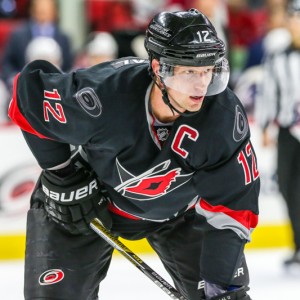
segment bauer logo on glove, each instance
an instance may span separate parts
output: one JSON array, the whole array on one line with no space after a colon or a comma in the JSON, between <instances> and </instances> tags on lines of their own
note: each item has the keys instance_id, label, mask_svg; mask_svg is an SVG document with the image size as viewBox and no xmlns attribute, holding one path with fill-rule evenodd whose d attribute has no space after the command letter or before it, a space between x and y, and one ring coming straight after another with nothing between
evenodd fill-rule
<instances>
[{"instance_id":1,"label":"bauer logo on glove","mask_svg":"<svg viewBox=\"0 0 300 300\"><path fill-rule=\"evenodd\" d=\"M93 194L94 190L98 190L98 184L96 179L95 179L81 187L74 190L70 190L67 192L61 192L57 190L51 190L51 185L50 188L48 183L48 187L46 186L42 183L42 188L45 194L52 199L56 201L63 202L71 202L75 200L80 200L84 198L88 197Z\"/></svg>"},{"instance_id":2,"label":"bauer logo on glove","mask_svg":"<svg viewBox=\"0 0 300 300\"><path fill-rule=\"evenodd\" d=\"M110 229L112 223L110 214L107 209L108 197L104 196L101 189L95 173L83 167L74 166L68 166L68 170L63 172L44 170L41 175L39 183L33 193L33 199L43 202L44 206L49 218L60 225L67 231L72 234L94 234L90 227L90 223L94 218L98 218L107 229Z\"/></svg>"}]
</instances>

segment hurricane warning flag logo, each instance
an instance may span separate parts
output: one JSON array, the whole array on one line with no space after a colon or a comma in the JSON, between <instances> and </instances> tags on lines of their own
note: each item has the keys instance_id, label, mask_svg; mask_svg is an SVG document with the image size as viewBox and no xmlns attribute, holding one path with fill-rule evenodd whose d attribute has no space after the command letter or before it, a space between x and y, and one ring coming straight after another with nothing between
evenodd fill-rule
<instances>
[{"instance_id":1,"label":"hurricane warning flag logo","mask_svg":"<svg viewBox=\"0 0 300 300\"><path fill-rule=\"evenodd\" d=\"M180 186L184 184L191 179L192 174L181 175L181 168L176 168L168 170L170 163L170 159L156 166L137 176L135 176L130 173L122 166L118 160L116 161L120 179L122 183L114 189L119 192L124 196L133 199L143 201L147 200L151 200L162 196L172 191Z\"/></svg>"}]
</instances>

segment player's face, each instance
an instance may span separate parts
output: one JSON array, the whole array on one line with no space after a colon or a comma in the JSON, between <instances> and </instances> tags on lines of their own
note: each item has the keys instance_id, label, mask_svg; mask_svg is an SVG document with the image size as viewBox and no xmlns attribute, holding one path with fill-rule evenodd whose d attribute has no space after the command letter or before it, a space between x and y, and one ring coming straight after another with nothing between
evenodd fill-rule
<instances>
[{"instance_id":1,"label":"player's face","mask_svg":"<svg viewBox=\"0 0 300 300\"><path fill-rule=\"evenodd\" d=\"M163 80L167 88L168 93L171 104L181 111L185 111L186 110L192 112L198 111L201 107L209 85L212 79L214 66L195 67L191 66L175 66L171 76L165 76Z\"/></svg>"}]
</instances>

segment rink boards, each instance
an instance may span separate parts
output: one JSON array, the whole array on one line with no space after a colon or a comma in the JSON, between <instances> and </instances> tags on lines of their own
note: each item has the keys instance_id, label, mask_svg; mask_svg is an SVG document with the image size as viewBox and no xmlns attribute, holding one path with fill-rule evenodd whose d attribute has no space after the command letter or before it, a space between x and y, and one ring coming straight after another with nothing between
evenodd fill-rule
<instances>
[{"instance_id":1,"label":"rink boards","mask_svg":"<svg viewBox=\"0 0 300 300\"><path fill-rule=\"evenodd\" d=\"M14 126L0 126L1 151L0 186L0 259L8 259L23 258L25 250L25 238L26 214L29 204L29 197L40 170L28 148L19 130ZM260 131L252 123L251 127L252 139L256 152L258 160L258 167L260 172L262 184L260 199L260 220L258 226L252 235L252 242L246 246L252 248L287 247L291 246L291 231L287 216L285 205L278 191L275 174L275 168L276 152L273 147L263 148L260 142ZM148 253L152 251L146 240L143 240L134 242L130 241L125 241L126 245L138 253Z\"/></svg>"}]
</instances>

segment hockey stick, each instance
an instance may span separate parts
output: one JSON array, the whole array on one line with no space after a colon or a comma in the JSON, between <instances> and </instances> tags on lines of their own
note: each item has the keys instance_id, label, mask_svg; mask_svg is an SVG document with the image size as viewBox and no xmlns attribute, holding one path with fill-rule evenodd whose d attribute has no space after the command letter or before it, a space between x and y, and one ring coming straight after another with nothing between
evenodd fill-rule
<instances>
[{"instance_id":1,"label":"hockey stick","mask_svg":"<svg viewBox=\"0 0 300 300\"><path fill-rule=\"evenodd\" d=\"M97 218L96 218L91 221L90 226L93 230L114 248L117 250L142 272L160 288L166 293L174 300L188 300L183 297L180 293L158 274L150 267L140 258L129 249L120 241L107 230Z\"/></svg>"}]
</instances>

